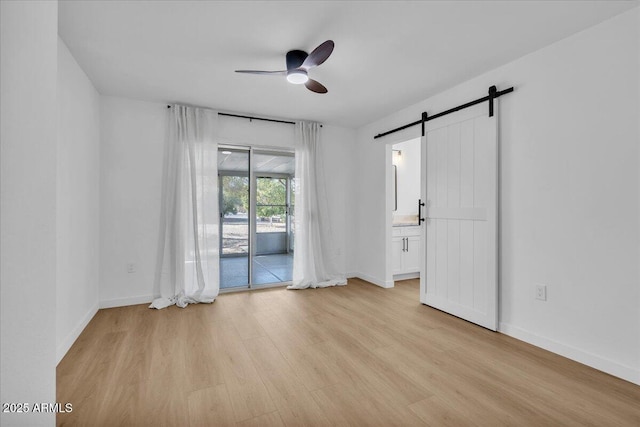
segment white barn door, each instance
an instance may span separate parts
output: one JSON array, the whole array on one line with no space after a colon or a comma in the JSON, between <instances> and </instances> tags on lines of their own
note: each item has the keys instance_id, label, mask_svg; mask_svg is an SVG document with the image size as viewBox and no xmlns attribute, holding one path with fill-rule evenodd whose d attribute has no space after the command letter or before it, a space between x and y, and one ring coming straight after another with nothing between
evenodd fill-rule
<instances>
[{"instance_id":1,"label":"white barn door","mask_svg":"<svg viewBox=\"0 0 640 427\"><path fill-rule=\"evenodd\" d=\"M495 331L498 319L498 172L497 101L493 117L489 117L487 103L482 103L464 110L426 122L421 162L422 176L421 194L424 202L423 253L420 284L420 302Z\"/></svg>"}]
</instances>

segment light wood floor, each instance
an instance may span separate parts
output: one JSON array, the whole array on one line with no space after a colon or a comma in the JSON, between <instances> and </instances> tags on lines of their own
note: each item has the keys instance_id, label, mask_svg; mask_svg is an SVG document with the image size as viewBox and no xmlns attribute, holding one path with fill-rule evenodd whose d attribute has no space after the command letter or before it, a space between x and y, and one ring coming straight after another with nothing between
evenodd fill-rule
<instances>
[{"instance_id":1,"label":"light wood floor","mask_svg":"<svg viewBox=\"0 0 640 427\"><path fill-rule=\"evenodd\" d=\"M418 303L418 280L398 282L395 289L382 289L358 280L350 280L346 287L298 291L279 289L221 295L214 304L153 310L144 305L100 310L57 368L57 402L72 402L74 412L58 415L58 425L101 426L226 426L374 425L491 426L640 426L640 387L502 335L493 333Z\"/></svg>"}]
</instances>

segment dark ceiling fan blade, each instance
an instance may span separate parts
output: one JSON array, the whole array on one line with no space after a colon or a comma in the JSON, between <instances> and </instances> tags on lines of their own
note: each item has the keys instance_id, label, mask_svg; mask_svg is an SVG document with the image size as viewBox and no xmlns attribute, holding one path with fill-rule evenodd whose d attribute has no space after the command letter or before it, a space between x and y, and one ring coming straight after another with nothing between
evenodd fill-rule
<instances>
[{"instance_id":1,"label":"dark ceiling fan blade","mask_svg":"<svg viewBox=\"0 0 640 427\"><path fill-rule=\"evenodd\" d=\"M312 79L309 79L305 84L306 87L310 90L314 92L323 94L328 92L327 88L319 82Z\"/></svg>"},{"instance_id":2,"label":"dark ceiling fan blade","mask_svg":"<svg viewBox=\"0 0 640 427\"><path fill-rule=\"evenodd\" d=\"M239 73L256 74L263 74L270 75L268 74L275 75L286 75L287 71L286 70L278 71L271 71L251 70L236 70L235 72Z\"/></svg>"},{"instance_id":3,"label":"dark ceiling fan blade","mask_svg":"<svg viewBox=\"0 0 640 427\"><path fill-rule=\"evenodd\" d=\"M321 44L308 55L300 67L308 70L308 69L319 65L326 61L331 54L334 48L334 43L332 40L328 40Z\"/></svg>"}]
</instances>

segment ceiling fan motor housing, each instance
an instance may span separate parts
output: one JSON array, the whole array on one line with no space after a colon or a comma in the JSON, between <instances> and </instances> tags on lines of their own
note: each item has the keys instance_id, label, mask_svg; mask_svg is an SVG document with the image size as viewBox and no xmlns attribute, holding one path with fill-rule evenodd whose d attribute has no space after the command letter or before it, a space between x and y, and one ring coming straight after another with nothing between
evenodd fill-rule
<instances>
[{"instance_id":1,"label":"ceiling fan motor housing","mask_svg":"<svg viewBox=\"0 0 640 427\"><path fill-rule=\"evenodd\" d=\"M293 50L286 53L286 60L287 70L290 71L297 68L301 66L308 55L306 52L299 50Z\"/></svg>"}]
</instances>

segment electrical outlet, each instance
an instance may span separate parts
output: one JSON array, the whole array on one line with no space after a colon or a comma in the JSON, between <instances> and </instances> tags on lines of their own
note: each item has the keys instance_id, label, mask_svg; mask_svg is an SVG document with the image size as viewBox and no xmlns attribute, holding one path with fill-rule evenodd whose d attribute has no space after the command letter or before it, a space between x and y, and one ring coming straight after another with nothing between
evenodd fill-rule
<instances>
[{"instance_id":1,"label":"electrical outlet","mask_svg":"<svg viewBox=\"0 0 640 427\"><path fill-rule=\"evenodd\" d=\"M537 286L536 284L536 299L543 301L547 301L547 286L542 284L538 284Z\"/></svg>"},{"instance_id":2,"label":"electrical outlet","mask_svg":"<svg viewBox=\"0 0 640 427\"><path fill-rule=\"evenodd\" d=\"M127 263L126 267L127 269L127 273L135 273L136 271L136 264L132 263Z\"/></svg>"}]
</instances>

